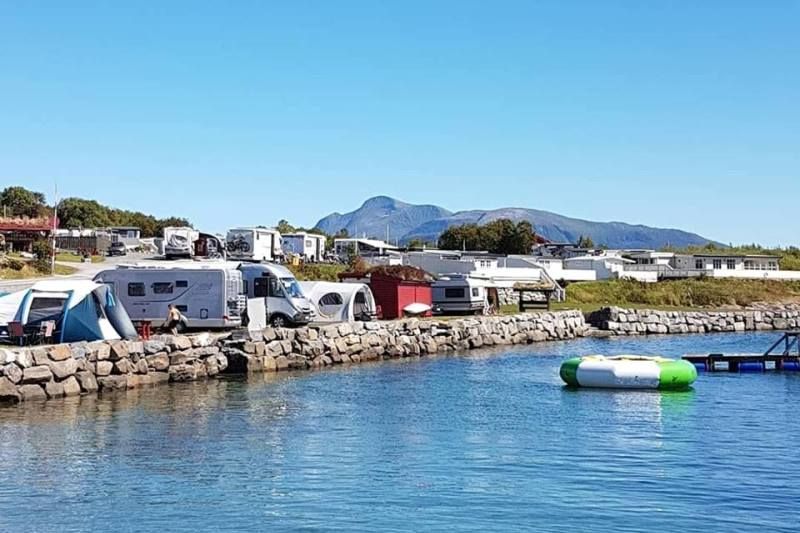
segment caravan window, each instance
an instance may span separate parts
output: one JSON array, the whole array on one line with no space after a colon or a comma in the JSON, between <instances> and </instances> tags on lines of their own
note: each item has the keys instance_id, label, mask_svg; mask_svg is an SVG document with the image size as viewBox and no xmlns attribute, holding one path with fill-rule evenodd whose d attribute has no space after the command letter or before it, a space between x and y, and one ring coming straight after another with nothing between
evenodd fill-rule
<instances>
[{"instance_id":1,"label":"caravan window","mask_svg":"<svg viewBox=\"0 0 800 533\"><path fill-rule=\"evenodd\" d=\"M188 287L188 281L184 280L179 280L175 282L175 287L178 288L184 288Z\"/></svg>"},{"instance_id":2,"label":"caravan window","mask_svg":"<svg viewBox=\"0 0 800 533\"><path fill-rule=\"evenodd\" d=\"M269 284L270 278L266 277L259 277L254 279L254 297L267 297L269 294Z\"/></svg>"},{"instance_id":3,"label":"caravan window","mask_svg":"<svg viewBox=\"0 0 800 533\"><path fill-rule=\"evenodd\" d=\"M31 303L28 316L27 324L34 324L49 320L59 321L62 311L67 298L55 297L34 297Z\"/></svg>"},{"instance_id":4,"label":"caravan window","mask_svg":"<svg viewBox=\"0 0 800 533\"><path fill-rule=\"evenodd\" d=\"M445 288L445 298L464 298L465 294L464 288Z\"/></svg>"},{"instance_id":5,"label":"caravan window","mask_svg":"<svg viewBox=\"0 0 800 533\"><path fill-rule=\"evenodd\" d=\"M170 282L157 282L152 284L152 289L154 294L169 294L173 293L173 284Z\"/></svg>"},{"instance_id":6,"label":"caravan window","mask_svg":"<svg viewBox=\"0 0 800 533\"><path fill-rule=\"evenodd\" d=\"M136 283L128 283L127 292L128 290L128 296L135 297L141 297L145 296L145 287L144 283L134 282Z\"/></svg>"},{"instance_id":7,"label":"caravan window","mask_svg":"<svg viewBox=\"0 0 800 533\"><path fill-rule=\"evenodd\" d=\"M472 289L472 296L474 297L478 297L479 295L479 288L475 287L473 288Z\"/></svg>"}]
</instances>

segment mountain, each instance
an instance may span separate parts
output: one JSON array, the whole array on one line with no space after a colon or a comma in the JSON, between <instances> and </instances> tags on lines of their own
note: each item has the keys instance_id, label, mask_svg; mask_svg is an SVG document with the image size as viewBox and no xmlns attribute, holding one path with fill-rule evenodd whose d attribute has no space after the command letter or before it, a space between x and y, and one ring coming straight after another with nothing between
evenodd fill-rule
<instances>
[{"instance_id":1,"label":"mountain","mask_svg":"<svg viewBox=\"0 0 800 533\"><path fill-rule=\"evenodd\" d=\"M318 222L316 227L331 235L345 228L350 235L366 235L373 238L386 239L388 229L389 240L405 242L415 239L426 241L436 241L441 233L449 227L468 223L485 224L494 220L506 218L516 221L526 220L532 223L538 234L554 242L576 242L581 235L588 236L598 245L605 245L611 248L636 248L657 249L667 245L682 247L693 245L704 245L712 241L696 234L676 229L657 228L620 222L596 222L572 218L541 210L518 208L504 208L492 210L469 210L454 213L435 205L413 205L384 196L368 199L359 209L345 214L334 213L325 217Z\"/></svg>"}]
</instances>

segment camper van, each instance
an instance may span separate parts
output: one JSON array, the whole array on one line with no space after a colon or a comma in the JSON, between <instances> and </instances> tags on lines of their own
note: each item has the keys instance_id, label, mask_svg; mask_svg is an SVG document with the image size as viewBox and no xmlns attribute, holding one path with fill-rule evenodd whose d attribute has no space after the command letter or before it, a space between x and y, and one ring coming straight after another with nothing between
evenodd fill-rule
<instances>
[{"instance_id":1,"label":"camper van","mask_svg":"<svg viewBox=\"0 0 800 533\"><path fill-rule=\"evenodd\" d=\"M133 321L145 321L161 324L167 316L169 304L174 304L185 318L184 327L190 329L207 328L233 328L241 325L246 303L241 272L224 263L199 263L184 261L162 266L122 265L117 268L100 272L94 279L109 286L117 299L121 301Z\"/></svg>"},{"instance_id":2,"label":"camper van","mask_svg":"<svg viewBox=\"0 0 800 533\"><path fill-rule=\"evenodd\" d=\"M191 258L194 254L194 242L199 238L199 232L190 227L167 227L163 229L164 255L166 259L185 258Z\"/></svg>"},{"instance_id":3,"label":"camper van","mask_svg":"<svg viewBox=\"0 0 800 533\"><path fill-rule=\"evenodd\" d=\"M463 313L478 314L484 314L487 310L491 301L497 302L496 290L487 282L483 280L472 278L464 274L450 274L439 279L432 283L432 299L434 311L439 314Z\"/></svg>"},{"instance_id":4,"label":"camper van","mask_svg":"<svg viewBox=\"0 0 800 533\"><path fill-rule=\"evenodd\" d=\"M282 237L282 243L284 252L293 254L300 257L305 261L314 262L320 262L324 259L325 251L326 237L322 235L304 232L297 232L290 234L284 234Z\"/></svg>"},{"instance_id":5,"label":"camper van","mask_svg":"<svg viewBox=\"0 0 800 533\"><path fill-rule=\"evenodd\" d=\"M279 261L283 259L283 252L281 246L281 235L277 230L265 228L238 228L227 231L226 246L229 258L233 260L256 261Z\"/></svg>"},{"instance_id":6,"label":"camper van","mask_svg":"<svg viewBox=\"0 0 800 533\"><path fill-rule=\"evenodd\" d=\"M250 263L241 263L238 267L243 279L244 292L247 296L247 324L250 329L260 329L269 324L276 327L297 326L304 325L311 321L314 316L311 304L304 294L298 282L292 272L280 265L269 263L258 264Z\"/></svg>"}]
</instances>

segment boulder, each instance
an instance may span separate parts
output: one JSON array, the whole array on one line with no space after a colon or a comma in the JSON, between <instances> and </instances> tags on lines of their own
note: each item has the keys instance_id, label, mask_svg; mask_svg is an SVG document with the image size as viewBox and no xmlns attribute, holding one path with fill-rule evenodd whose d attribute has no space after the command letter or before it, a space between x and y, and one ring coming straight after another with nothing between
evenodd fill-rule
<instances>
[{"instance_id":1,"label":"boulder","mask_svg":"<svg viewBox=\"0 0 800 533\"><path fill-rule=\"evenodd\" d=\"M23 376L23 372L15 363L9 363L5 365L0 370L1 373L13 383L16 384L20 382Z\"/></svg>"},{"instance_id":2,"label":"boulder","mask_svg":"<svg viewBox=\"0 0 800 533\"><path fill-rule=\"evenodd\" d=\"M143 343L143 350L146 355L153 355L158 354L165 351L166 345L164 342L156 340L148 340Z\"/></svg>"},{"instance_id":3,"label":"boulder","mask_svg":"<svg viewBox=\"0 0 800 533\"><path fill-rule=\"evenodd\" d=\"M129 359L120 359L114 363L114 368L112 372L115 374L127 374L133 371L133 366Z\"/></svg>"},{"instance_id":4,"label":"boulder","mask_svg":"<svg viewBox=\"0 0 800 533\"><path fill-rule=\"evenodd\" d=\"M45 384L45 390L47 397L52 398L57 398L65 396L64 385L60 382L51 381Z\"/></svg>"},{"instance_id":5,"label":"boulder","mask_svg":"<svg viewBox=\"0 0 800 533\"><path fill-rule=\"evenodd\" d=\"M6 377L0 377L0 402L7 402L16 403L20 401L21 395L12 381Z\"/></svg>"},{"instance_id":6,"label":"boulder","mask_svg":"<svg viewBox=\"0 0 800 533\"><path fill-rule=\"evenodd\" d=\"M127 344L123 341L118 341L111 344L110 348L110 352L109 359L112 361L117 361L122 359L126 359L130 356ZM98 360L100 359L98 356Z\"/></svg>"},{"instance_id":7,"label":"boulder","mask_svg":"<svg viewBox=\"0 0 800 533\"><path fill-rule=\"evenodd\" d=\"M62 382L64 395L67 396L75 396L80 395L81 391L81 387L78 381L75 376L71 376Z\"/></svg>"},{"instance_id":8,"label":"boulder","mask_svg":"<svg viewBox=\"0 0 800 533\"><path fill-rule=\"evenodd\" d=\"M53 375L49 367L44 365L39 365L26 368L23 371L22 383L24 384L41 383L50 381L53 377Z\"/></svg>"},{"instance_id":9,"label":"boulder","mask_svg":"<svg viewBox=\"0 0 800 533\"><path fill-rule=\"evenodd\" d=\"M26 384L19 387L19 392L23 401L30 401L45 400L47 399L47 395L44 389L40 385L32 384Z\"/></svg>"},{"instance_id":10,"label":"boulder","mask_svg":"<svg viewBox=\"0 0 800 533\"><path fill-rule=\"evenodd\" d=\"M48 357L47 350L43 348L35 348L30 351L33 361L35 365L46 365L50 362L50 358Z\"/></svg>"},{"instance_id":11,"label":"boulder","mask_svg":"<svg viewBox=\"0 0 800 533\"><path fill-rule=\"evenodd\" d=\"M155 354L146 356L146 361L148 365L153 369L157 371L164 371L168 369L170 365L170 360L168 355L164 352L160 352Z\"/></svg>"},{"instance_id":12,"label":"boulder","mask_svg":"<svg viewBox=\"0 0 800 533\"><path fill-rule=\"evenodd\" d=\"M50 361L47 365L57 380L62 380L70 376L74 375L77 370L78 365L75 359L70 358L62 361Z\"/></svg>"},{"instance_id":13,"label":"boulder","mask_svg":"<svg viewBox=\"0 0 800 533\"><path fill-rule=\"evenodd\" d=\"M124 390L128 388L127 376L123 375L108 375L106 376L98 377L97 381L100 391L111 390Z\"/></svg>"},{"instance_id":14,"label":"boulder","mask_svg":"<svg viewBox=\"0 0 800 533\"><path fill-rule=\"evenodd\" d=\"M148 363L146 359L140 359L136 364L135 368L135 372L139 374L148 374L149 370Z\"/></svg>"},{"instance_id":15,"label":"boulder","mask_svg":"<svg viewBox=\"0 0 800 533\"><path fill-rule=\"evenodd\" d=\"M49 357L52 361L63 361L72 358L72 352L69 346L64 344L60 344L54 346L49 349L47 353Z\"/></svg>"},{"instance_id":16,"label":"boulder","mask_svg":"<svg viewBox=\"0 0 800 533\"><path fill-rule=\"evenodd\" d=\"M109 361L98 361L96 364L96 375L99 377L107 376L110 375L113 368L113 363Z\"/></svg>"},{"instance_id":17,"label":"boulder","mask_svg":"<svg viewBox=\"0 0 800 533\"><path fill-rule=\"evenodd\" d=\"M75 374L80 387L83 392L90 393L96 392L98 389L98 383L95 377L91 372L86 371L82 371Z\"/></svg>"}]
</instances>

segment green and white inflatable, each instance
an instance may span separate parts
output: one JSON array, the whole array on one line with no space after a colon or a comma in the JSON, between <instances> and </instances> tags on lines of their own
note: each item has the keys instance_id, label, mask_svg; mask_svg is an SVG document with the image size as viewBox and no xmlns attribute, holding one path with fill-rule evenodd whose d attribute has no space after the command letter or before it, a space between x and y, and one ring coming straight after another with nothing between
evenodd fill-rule
<instances>
[{"instance_id":1,"label":"green and white inflatable","mask_svg":"<svg viewBox=\"0 0 800 533\"><path fill-rule=\"evenodd\" d=\"M697 377L695 366L686 361L657 357L626 355L607 357L599 355L572 358L563 362L560 369L560 376L567 385L586 387L644 389L677 390L687 390Z\"/></svg>"}]
</instances>

